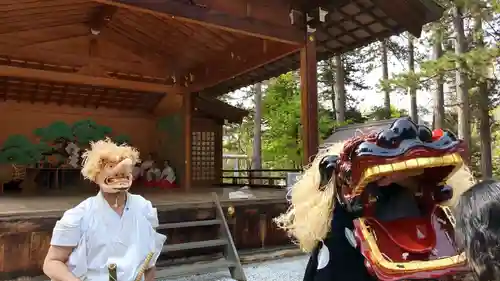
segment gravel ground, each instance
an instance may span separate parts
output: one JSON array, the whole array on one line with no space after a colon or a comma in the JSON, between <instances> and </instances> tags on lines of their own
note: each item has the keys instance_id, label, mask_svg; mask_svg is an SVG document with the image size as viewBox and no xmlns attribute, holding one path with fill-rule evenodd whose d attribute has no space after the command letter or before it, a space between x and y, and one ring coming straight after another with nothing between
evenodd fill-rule
<instances>
[{"instance_id":1,"label":"gravel ground","mask_svg":"<svg viewBox=\"0 0 500 281\"><path fill-rule=\"evenodd\" d=\"M244 265L244 270L248 281L298 281L302 280L305 268L308 258L307 256L297 256L299 257L287 258L259 263L257 263ZM234 281L230 277L228 270L218 272L175 279L165 279L161 281Z\"/></svg>"}]
</instances>

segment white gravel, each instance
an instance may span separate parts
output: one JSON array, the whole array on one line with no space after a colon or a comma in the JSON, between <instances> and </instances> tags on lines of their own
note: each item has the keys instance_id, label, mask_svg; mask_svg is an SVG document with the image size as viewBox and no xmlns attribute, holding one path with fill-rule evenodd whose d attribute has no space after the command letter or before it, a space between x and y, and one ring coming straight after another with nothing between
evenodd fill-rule
<instances>
[{"instance_id":1,"label":"white gravel","mask_svg":"<svg viewBox=\"0 0 500 281\"><path fill-rule=\"evenodd\" d=\"M248 281L300 281L302 280L305 268L308 258L307 256L299 256L297 257L287 258L259 263L250 264L244 265L244 270ZM165 279L162 281L233 281L229 274L228 270L213 273L198 275L176 279Z\"/></svg>"}]
</instances>

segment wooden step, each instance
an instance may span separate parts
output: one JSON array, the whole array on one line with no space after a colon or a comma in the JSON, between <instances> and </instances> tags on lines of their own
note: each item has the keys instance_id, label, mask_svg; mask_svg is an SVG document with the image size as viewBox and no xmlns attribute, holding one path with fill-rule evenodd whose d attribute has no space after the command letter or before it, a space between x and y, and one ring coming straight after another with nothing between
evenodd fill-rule
<instances>
[{"instance_id":1,"label":"wooden step","mask_svg":"<svg viewBox=\"0 0 500 281\"><path fill-rule=\"evenodd\" d=\"M168 245L168 244L164 246L162 252L168 252L186 250L204 248L220 246L227 245L229 241L222 239L218 239L214 240L210 240L193 242L184 243L172 244Z\"/></svg>"},{"instance_id":2,"label":"wooden step","mask_svg":"<svg viewBox=\"0 0 500 281\"><path fill-rule=\"evenodd\" d=\"M173 229L182 228L193 227L202 226L219 225L221 224L221 220L217 219L212 219L214 220L207 220L191 221L175 223L170 223L160 224L158 228L157 227L158 230L165 229Z\"/></svg>"},{"instance_id":3,"label":"wooden step","mask_svg":"<svg viewBox=\"0 0 500 281\"><path fill-rule=\"evenodd\" d=\"M156 280L169 278L173 278L186 276L198 274L209 273L215 271L226 269L237 266L232 262L225 260L216 260L216 261L205 263L200 263L180 265L164 268L158 268L156 272Z\"/></svg>"}]
</instances>

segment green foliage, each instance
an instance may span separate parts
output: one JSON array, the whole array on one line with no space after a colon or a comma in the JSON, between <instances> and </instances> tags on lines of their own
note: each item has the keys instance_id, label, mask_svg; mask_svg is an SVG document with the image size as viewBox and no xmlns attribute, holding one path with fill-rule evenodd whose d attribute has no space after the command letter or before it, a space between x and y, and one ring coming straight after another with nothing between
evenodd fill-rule
<instances>
[{"instance_id":1,"label":"green foliage","mask_svg":"<svg viewBox=\"0 0 500 281\"><path fill-rule=\"evenodd\" d=\"M386 109L382 106L373 106L366 114L366 115L369 120L377 121L387 119L385 118L386 114ZM397 118L401 117L408 116L408 114L407 110L403 109L399 109L391 105L391 118Z\"/></svg>"},{"instance_id":2,"label":"green foliage","mask_svg":"<svg viewBox=\"0 0 500 281\"><path fill-rule=\"evenodd\" d=\"M77 142L81 145L88 145L89 142L96 141L103 139L111 134L112 130L111 128L97 124L94 120L89 119L87 120L83 120L75 122L72 127L73 134Z\"/></svg>"},{"instance_id":3,"label":"green foliage","mask_svg":"<svg viewBox=\"0 0 500 281\"><path fill-rule=\"evenodd\" d=\"M68 141L73 139L73 135L72 128L66 123L61 121L57 121L44 128L37 128L34 132L36 136L40 137L41 141L46 142L58 142L62 140Z\"/></svg>"},{"instance_id":4,"label":"green foliage","mask_svg":"<svg viewBox=\"0 0 500 281\"><path fill-rule=\"evenodd\" d=\"M175 114L171 115L165 116L159 119L157 123L157 127L160 131L169 132L180 135L182 132L182 118L178 115L180 114Z\"/></svg>"},{"instance_id":5,"label":"green foliage","mask_svg":"<svg viewBox=\"0 0 500 281\"><path fill-rule=\"evenodd\" d=\"M112 138L114 142L118 144L118 145L125 144L130 144L130 137L125 135L118 135Z\"/></svg>"},{"instance_id":6,"label":"green foliage","mask_svg":"<svg viewBox=\"0 0 500 281\"><path fill-rule=\"evenodd\" d=\"M342 61L344 69L344 80L346 100L346 111L355 111L360 100L352 96L349 91L350 89L355 90L366 90L370 89L364 78L373 68L373 58L370 54L372 48L360 48L346 53L342 55ZM331 104L333 112L335 112L334 104L335 102L335 83L337 75L336 72L335 59L333 56L332 58L318 62L318 77L319 95L320 101ZM331 115L335 120L335 114ZM349 119L346 113L346 119Z\"/></svg>"},{"instance_id":7,"label":"green foliage","mask_svg":"<svg viewBox=\"0 0 500 281\"><path fill-rule=\"evenodd\" d=\"M23 135L12 135L4 142L0 151L0 163L4 164L34 165L44 158L43 154L51 149L45 143L35 144L33 143Z\"/></svg>"},{"instance_id":8,"label":"green foliage","mask_svg":"<svg viewBox=\"0 0 500 281\"><path fill-rule=\"evenodd\" d=\"M223 146L225 150L236 154L248 155L250 158L253 152L252 149L253 138L254 134L253 130L254 124L254 114L253 111L250 115L244 118L241 124L229 124L224 127L224 144Z\"/></svg>"},{"instance_id":9,"label":"green foliage","mask_svg":"<svg viewBox=\"0 0 500 281\"><path fill-rule=\"evenodd\" d=\"M65 144L69 142L75 142L82 146L86 146L92 141L97 141L112 135L112 129L109 127L97 124L96 122L90 119L76 121L76 122L70 125L62 121L57 121L44 128L38 128L34 130L34 134L43 142L54 144ZM124 135L119 137L123 139Z\"/></svg>"},{"instance_id":10,"label":"green foliage","mask_svg":"<svg viewBox=\"0 0 500 281\"><path fill-rule=\"evenodd\" d=\"M262 138L264 162L276 167L289 168L300 167L302 163L302 157L303 153L302 148L302 134L300 104L300 89L296 77L293 73L289 73L272 80L263 98L263 127L264 129ZM323 139L328 136L334 124L330 114L320 105L319 112L319 124L320 138Z\"/></svg>"},{"instance_id":11,"label":"green foliage","mask_svg":"<svg viewBox=\"0 0 500 281\"><path fill-rule=\"evenodd\" d=\"M357 108L351 107L346 110L346 116L345 116L348 124L361 123L368 121L368 118L361 113Z\"/></svg>"},{"instance_id":12,"label":"green foliage","mask_svg":"<svg viewBox=\"0 0 500 281\"><path fill-rule=\"evenodd\" d=\"M493 132L492 137L494 145L492 145L493 150L492 153L492 158L493 174L495 178L500 178L500 145L497 144L500 144L500 130L496 130L494 131Z\"/></svg>"}]
</instances>

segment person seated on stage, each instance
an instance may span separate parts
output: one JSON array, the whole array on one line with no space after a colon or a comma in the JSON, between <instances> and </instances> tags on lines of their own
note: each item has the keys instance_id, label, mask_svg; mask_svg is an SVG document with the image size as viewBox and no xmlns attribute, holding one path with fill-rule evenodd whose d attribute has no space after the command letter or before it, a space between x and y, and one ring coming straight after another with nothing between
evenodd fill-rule
<instances>
[{"instance_id":1,"label":"person seated on stage","mask_svg":"<svg viewBox=\"0 0 500 281\"><path fill-rule=\"evenodd\" d=\"M109 280L108 266L115 265L117 281L132 281L136 280L153 281L156 262L166 239L164 235L157 233L155 229L159 225L157 211L150 202L141 196L130 194L128 191L132 183L132 168L139 160L139 153L135 148L128 146L118 146L109 139L91 143L91 148L83 154L82 175L99 186L100 190L98 194L85 200L77 206L65 212L63 216L55 225L49 249L43 265L43 271L51 280L70 281L94 281Z\"/></svg>"},{"instance_id":2,"label":"person seated on stage","mask_svg":"<svg viewBox=\"0 0 500 281\"><path fill-rule=\"evenodd\" d=\"M147 182L156 182L160 180L162 171L160 170L162 169L158 168L157 164L154 162L152 166L147 170L146 174L146 178Z\"/></svg>"},{"instance_id":3,"label":"person seated on stage","mask_svg":"<svg viewBox=\"0 0 500 281\"><path fill-rule=\"evenodd\" d=\"M140 172L141 170L140 177L144 177L149 169L155 164L153 163L155 163L153 154L149 154L148 157L148 159L142 162L140 166Z\"/></svg>"},{"instance_id":4,"label":"person seated on stage","mask_svg":"<svg viewBox=\"0 0 500 281\"><path fill-rule=\"evenodd\" d=\"M500 182L492 180L485 180L475 185L461 195L455 208L456 228L455 232L460 246L464 249L470 265L479 281L491 281L500 280Z\"/></svg>"},{"instance_id":5,"label":"person seated on stage","mask_svg":"<svg viewBox=\"0 0 500 281\"><path fill-rule=\"evenodd\" d=\"M164 162L164 168L162 172L161 173L161 178L162 182L163 180L167 181L171 184L175 183L176 177L175 173L168 160L167 160L165 161Z\"/></svg>"}]
</instances>

